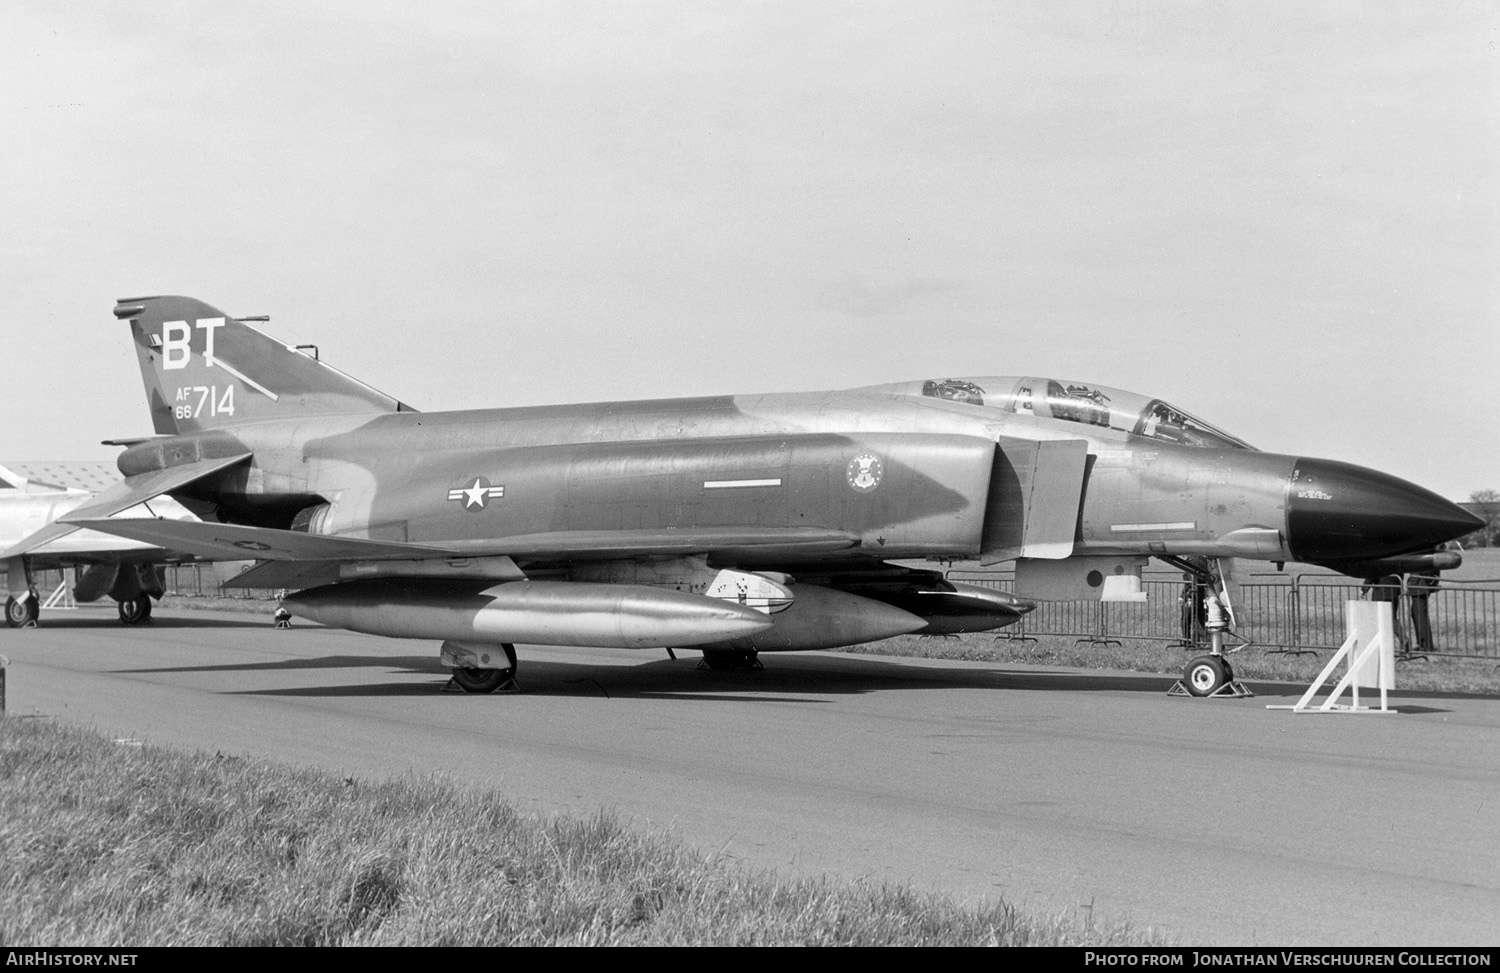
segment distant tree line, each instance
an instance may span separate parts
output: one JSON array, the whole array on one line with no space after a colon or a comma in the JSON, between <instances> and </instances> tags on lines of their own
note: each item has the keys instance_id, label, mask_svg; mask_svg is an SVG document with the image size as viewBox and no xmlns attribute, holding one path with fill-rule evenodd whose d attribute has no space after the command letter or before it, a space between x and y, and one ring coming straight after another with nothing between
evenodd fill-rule
<instances>
[{"instance_id":1,"label":"distant tree line","mask_svg":"<svg viewBox=\"0 0 1500 973\"><path fill-rule=\"evenodd\" d=\"M1460 539L1460 543L1466 548L1500 546L1500 491L1493 489L1482 489L1472 492L1468 502L1461 504L1469 511L1482 519L1486 525Z\"/></svg>"}]
</instances>

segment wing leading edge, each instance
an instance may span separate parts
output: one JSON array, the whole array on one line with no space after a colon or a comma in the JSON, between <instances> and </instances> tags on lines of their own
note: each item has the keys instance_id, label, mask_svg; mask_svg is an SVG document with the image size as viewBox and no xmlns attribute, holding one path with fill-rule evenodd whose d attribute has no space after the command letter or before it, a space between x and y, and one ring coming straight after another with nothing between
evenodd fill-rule
<instances>
[{"instance_id":1,"label":"wing leading edge","mask_svg":"<svg viewBox=\"0 0 1500 973\"><path fill-rule=\"evenodd\" d=\"M207 522L101 518L75 522L74 526L107 532L208 559L260 559L263 563L225 584L229 587L295 587L340 574L340 566L350 562L417 562L462 559L511 558L568 561L693 554L752 554L769 557L811 557L852 549L860 544L858 536L846 531L818 528L684 528L678 529L571 531L425 544L402 543Z\"/></svg>"}]
</instances>

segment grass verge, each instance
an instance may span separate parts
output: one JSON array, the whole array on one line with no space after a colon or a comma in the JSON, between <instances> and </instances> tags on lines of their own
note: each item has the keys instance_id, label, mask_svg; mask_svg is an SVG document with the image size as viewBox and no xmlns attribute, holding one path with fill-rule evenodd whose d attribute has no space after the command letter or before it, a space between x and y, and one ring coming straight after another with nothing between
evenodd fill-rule
<instances>
[{"instance_id":1,"label":"grass verge","mask_svg":"<svg viewBox=\"0 0 1500 973\"><path fill-rule=\"evenodd\" d=\"M498 794L438 780L405 778L375 783L258 763L244 758L118 744L95 733L35 719L0 719L0 941L12 946L305 945L1161 945L1149 930L1096 925L1090 916L1027 916L1005 903L969 907L907 888L779 878L707 856L663 836L635 833L604 812L584 821L523 816Z\"/></svg>"}]
</instances>

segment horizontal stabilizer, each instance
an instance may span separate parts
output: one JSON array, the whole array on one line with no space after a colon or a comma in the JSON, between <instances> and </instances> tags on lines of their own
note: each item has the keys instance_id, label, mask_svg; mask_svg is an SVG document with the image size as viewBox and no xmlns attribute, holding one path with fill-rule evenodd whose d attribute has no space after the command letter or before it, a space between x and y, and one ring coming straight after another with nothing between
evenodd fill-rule
<instances>
[{"instance_id":1,"label":"horizontal stabilizer","mask_svg":"<svg viewBox=\"0 0 1500 973\"><path fill-rule=\"evenodd\" d=\"M186 486L209 475L248 460L251 454L243 453L224 458L203 460L154 471L129 478L100 493L90 502L74 509L60 519L61 523L83 526L82 521L108 517L141 503Z\"/></svg>"},{"instance_id":2,"label":"horizontal stabilizer","mask_svg":"<svg viewBox=\"0 0 1500 973\"><path fill-rule=\"evenodd\" d=\"M101 492L90 501L69 511L65 516L33 533L0 554L0 560L36 552L87 525L77 521L105 518L156 498L225 468L247 460L251 454L247 453L221 459L198 461L129 478ZM133 536L106 529L105 532L123 536Z\"/></svg>"}]
</instances>

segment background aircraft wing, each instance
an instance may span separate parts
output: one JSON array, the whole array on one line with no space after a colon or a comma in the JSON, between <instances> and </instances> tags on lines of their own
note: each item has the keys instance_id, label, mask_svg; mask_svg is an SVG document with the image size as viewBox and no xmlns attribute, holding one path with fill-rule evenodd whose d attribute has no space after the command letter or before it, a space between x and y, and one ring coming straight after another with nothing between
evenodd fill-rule
<instances>
[{"instance_id":1,"label":"background aircraft wing","mask_svg":"<svg viewBox=\"0 0 1500 973\"><path fill-rule=\"evenodd\" d=\"M38 549L54 542L59 539L75 532L79 528L69 525L63 525L53 522L32 533L5 551L0 551L0 562Z\"/></svg>"}]
</instances>

